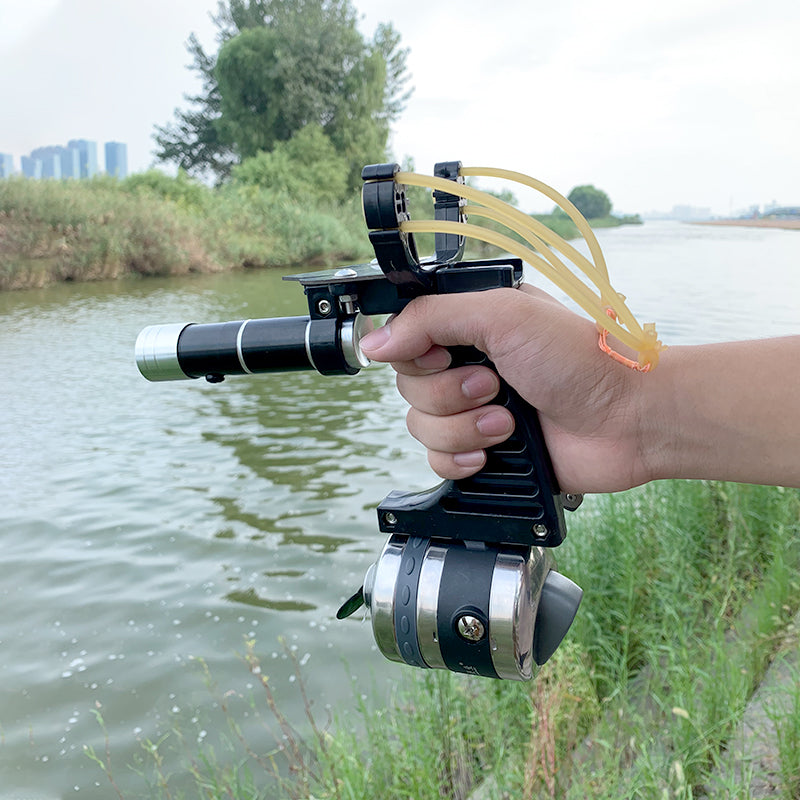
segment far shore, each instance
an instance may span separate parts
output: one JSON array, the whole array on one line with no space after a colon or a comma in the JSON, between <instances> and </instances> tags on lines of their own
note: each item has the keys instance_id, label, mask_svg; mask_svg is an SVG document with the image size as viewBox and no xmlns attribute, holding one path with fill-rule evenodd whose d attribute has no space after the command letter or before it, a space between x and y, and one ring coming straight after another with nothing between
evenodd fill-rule
<instances>
[{"instance_id":1,"label":"far shore","mask_svg":"<svg viewBox=\"0 0 800 800\"><path fill-rule=\"evenodd\" d=\"M749 219L745 218L743 219L733 219L711 220L699 222L695 222L692 224L726 226L750 227L769 228L794 229L800 230L800 219L781 219L755 218Z\"/></svg>"}]
</instances>

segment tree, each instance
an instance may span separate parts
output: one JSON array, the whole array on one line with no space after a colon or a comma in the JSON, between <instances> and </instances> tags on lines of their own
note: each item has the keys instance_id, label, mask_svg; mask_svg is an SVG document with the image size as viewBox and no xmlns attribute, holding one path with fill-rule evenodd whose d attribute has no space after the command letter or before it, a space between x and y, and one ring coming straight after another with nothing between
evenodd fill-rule
<instances>
[{"instance_id":1,"label":"tree","mask_svg":"<svg viewBox=\"0 0 800 800\"><path fill-rule=\"evenodd\" d=\"M356 185L362 163L384 159L390 124L400 114L410 92L405 91L407 51L400 48L400 38L390 25L380 25L371 41L366 41L356 27L356 12L348 0L221 0L214 21L218 29L219 50L216 56L207 55L193 34L188 43L194 69L203 78L202 93L189 99L191 109L175 111L175 122L156 128L157 159L174 163L194 174L211 174L221 181L228 177L233 165L262 151L271 152L279 142L286 141L307 125L318 125L349 164L349 183Z\"/></svg>"},{"instance_id":2,"label":"tree","mask_svg":"<svg viewBox=\"0 0 800 800\"><path fill-rule=\"evenodd\" d=\"M202 94L184 97L193 107L185 111L175 110L176 121L163 126L156 126L154 137L158 149L155 154L158 160L176 164L179 168L196 175L210 175L221 178L229 174L231 166L237 161L233 148L220 137L217 122L220 116L221 103L217 84L214 74L215 59L205 53L195 34L191 34L186 49L194 56L194 69L202 78Z\"/></svg>"},{"instance_id":3,"label":"tree","mask_svg":"<svg viewBox=\"0 0 800 800\"><path fill-rule=\"evenodd\" d=\"M574 204L586 219L594 219L607 216L611 213L612 204L607 194L591 185L582 185L572 189L568 196L568 200Z\"/></svg>"}]
</instances>

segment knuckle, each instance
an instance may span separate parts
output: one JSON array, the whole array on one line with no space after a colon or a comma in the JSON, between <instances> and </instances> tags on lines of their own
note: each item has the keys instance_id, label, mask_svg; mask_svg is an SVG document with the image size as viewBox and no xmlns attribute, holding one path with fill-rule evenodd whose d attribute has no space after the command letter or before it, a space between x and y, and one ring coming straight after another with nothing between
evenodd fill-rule
<instances>
[{"instance_id":1,"label":"knuckle","mask_svg":"<svg viewBox=\"0 0 800 800\"><path fill-rule=\"evenodd\" d=\"M401 395L410 405L428 413L440 416L449 414L459 410L456 401L458 397L458 387L453 385L453 377L447 373L437 373L433 375L416 376L405 373L398 375L397 380L398 391Z\"/></svg>"},{"instance_id":2,"label":"knuckle","mask_svg":"<svg viewBox=\"0 0 800 800\"><path fill-rule=\"evenodd\" d=\"M435 473L441 478L454 480L463 477L463 471L454 463L452 455L433 450L428 450L428 463Z\"/></svg>"},{"instance_id":3,"label":"knuckle","mask_svg":"<svg viewBox=\"0 0 800 800\"><path fill-rule=\"evenodd\" d=\"M457 452L463 449L461 443L464 438L462 430L463 426L462 421L454 416L448 418L430 415L413 407L409 409L406 418L406 423L410 434L421 443L430 449L448 453Z\"/></svg>"}]
</instances>

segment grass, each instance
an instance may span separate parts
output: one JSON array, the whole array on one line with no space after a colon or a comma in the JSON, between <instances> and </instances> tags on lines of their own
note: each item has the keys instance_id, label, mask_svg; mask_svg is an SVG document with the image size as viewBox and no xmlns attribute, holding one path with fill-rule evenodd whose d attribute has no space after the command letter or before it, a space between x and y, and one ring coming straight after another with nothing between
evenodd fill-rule
<instances>
[{"instance_id":1,"label":"grass","mask_svg":"<svg viewBox=\"0 0 800 800\"><path fill-rule=\"evenodd\" d=\"M20 177L0 180L0 290L37 288L52 282L112 279L133 275L178 275L246 268L320 266L372 259L373 255L366 233L359 195L337 204L312 198L302 203L277 191L233 183L212 189L180 173L174 178L152 170L120 181L104 177L78 181L28 180ZM579 232L564 213L536 217L565 238L575 238ZM409 199L418 219L433 216L431 193L410 187ZM495 248L470 240L467 257L496 256ZM433 235L417 237L421 254L433 252ZM637 220L610 218L591 222L601 228Z\"/></svg>"},{"instance_id":2,"label":"grass","mask_svg":"<svg viewBox=\"0 0 800 800\"><path fill-rule=\"evenodd\" d=\"M159 173L133 176L122 181L102 177L83 181L38 181L16 178L0 180L0 290L38 287L60 280L82 281L117 278L130 275L175 275L243 268L327 264L369 256L358 197L335 207L324 203L295 204L278 193L234 185L212 189L181 176L170 178Z\"/></svg>"},{"instance_id":3,"label":"grass","mask_svg":"<svg viewBox=\"0 0 800 800\"><path fill-rule=\"evenodd\" d=\"M800 601L800 494L796 490L699 482L664 482L615 496L593 498L571 518L570 538L558 551L561 569L585 588L584 602L567 640L531 684L491 681L442 672L409 670L391 698L356 695L356 711L320 725L310 714L303 736L292 729L281 713L251 642L244 659L261 692L246 701L275 732L247 740L229 700L216 730L228 732L224 745L211 747L180 731L171 731L169 741L144 751L140 771L151 776L149 797L178 797L174 779L161 768L171 743L182 742L183 779L192 783L187 796L207 798L344 798L491 800L510 798L680 798L749 796L747 773L720 772L729 739ZM795 687L790 703L783 703L774 746L781 753L787 797L797 795L800 730L800 691ZM110 778L111 768L102 757L97 761Z\"/></svg>"},{"instance_id":4,"label":"grass","mask_svg":"<svg viewBox=\"0 0 800 800\"><path fill-rule=\"evenodd\" d=\"M792 680L784 687L783 698L773 700L769 713L775 727L782 785L782 796L788 800L800 796L800 669L795 665L792 671Z\"/></svg>"},{"instance_id":5,"label":"grass","mask_svg":"<svg viewBox=\"0 0 800 800\"><path fill-rule=\"evenodd\" d=\"M58 182L9 179L0 181L0 289L37 287L58 280L91 280L113 278L126 274L182 274L220 268L213 252L207 247L201 223L195 214L166 200L158 201L135 192L127 192L115 181L100 179L84 182Z\"/></svg>"}]
</instances>

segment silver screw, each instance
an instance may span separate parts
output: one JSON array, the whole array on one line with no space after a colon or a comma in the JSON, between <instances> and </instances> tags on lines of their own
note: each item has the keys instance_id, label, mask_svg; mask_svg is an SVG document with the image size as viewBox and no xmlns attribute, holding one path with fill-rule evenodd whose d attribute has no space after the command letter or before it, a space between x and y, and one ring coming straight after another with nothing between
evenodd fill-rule
<instances>
[{"instance_id":1,"label":"silver screw","mask_svg":"<svg viewBox=\"0 0 800 800\"><path fill-rule=\"evenodd\" d=\"M464 615L458 619L457 628L459 635L464 639L471 642L478 642L485 636L485 627L481 620L471 615Z\"/></svg>"},{"instance_id":2,"label":"silver screw","mask_svg":"<svg viewBox=\"0 0 800 800\"><path fill-rule=\"evenodd\" d=\"M534 535L538 538L545 538L548 534L547 526L541 523L538 523L533 526L533 531Z\"/></svg>"},{"instance_id":3,"label":"silver screw","mask_svg":"<svg viewBox=\"0 0 800 800\"><path fill-rule=\"evenodd\" d=\"M394 513L388 511L384 516L384 523L389 526L393 526L397 524L397 519Z\"/></svg>"},{"instance_id":4,"label":"silver screw","mask_svg":"<svg viewBox=\"0 0 800 800\"><path fill-rule=\"evenodd\" d=\"M332 309L332 305L330 301L326 299L322 299L316 303L316 308L319 313L324 316L329 315Z\"/></svg>"}]
</instances>

